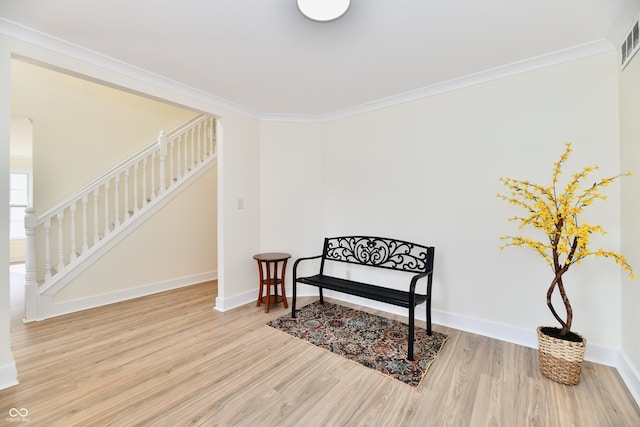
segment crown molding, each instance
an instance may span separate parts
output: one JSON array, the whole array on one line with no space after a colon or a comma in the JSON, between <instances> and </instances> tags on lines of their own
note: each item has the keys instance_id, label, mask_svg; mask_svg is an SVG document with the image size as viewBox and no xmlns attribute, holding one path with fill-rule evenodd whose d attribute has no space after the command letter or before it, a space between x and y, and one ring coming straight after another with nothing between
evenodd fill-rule
<instances>
[{"instance_id":1,"label":"crown molding","mask_svg":"<svg viewBox=\"0 0 640 427\"><path fill-rule=\"evenodd\" d=\"M256 112L246 107L180 83L157 74L128 64L5 19L0 17L0 34L73 58L132 79L224 109L259 120L272 122L325 123L445 93L477 85L550 66L609 52L616 49L613 43L606 39L602 39L479 72L351 107L325 114L273 114Z\"/></svg>"},{"instance_id":2,"label":"crown molding","mask_svg":"<svg viewBox=\"0 0 640 427\"><path fill-rule=\"evenodd\" d=\"M151 85L213 106L257 119L259 118L259 113L241 105L178 82L150 71L137 67L69 42L0 17L0 34L25 43L65 56L142 83ZM51 64L39 58L33 58L15 51L14 57L30 62L56 69L94 81L103 81L95 76L86 75L76 70L69 70L58 64ZM127 89L139 93L138 89L122 86ZM107 85L113 86L115 84L107 81Z\"/></svg>"},{"instance_id":3,"label":"crown molding","mask_svg":"<svg viewBox=\"0 0 640 427\"><path fill-rule=\"evenodd\" d=\"M425 87L396 95L351 108L332 113L325 116L325 121L330 121L344 118L425 98L493 81L547 67L596 55L615 50L614 46L608 40L602 39L586 44L580 45L516 62Z\"/></svg>"},{"instance_id":4,"label":"crown molding","mask_svg":"<svg viewBox=\"0 0 640 427\"><path fill-rule=\"evenodd\" d=\"M281 121L323 123L358 115L377 110L465 88L559 64L609 52L616 49L612 43L606 39L602 39L546 54L454 79L380 99L367 103L322 115L286 115L262 114L259 119L266 121Z\"/></svg>"}]
</instances>

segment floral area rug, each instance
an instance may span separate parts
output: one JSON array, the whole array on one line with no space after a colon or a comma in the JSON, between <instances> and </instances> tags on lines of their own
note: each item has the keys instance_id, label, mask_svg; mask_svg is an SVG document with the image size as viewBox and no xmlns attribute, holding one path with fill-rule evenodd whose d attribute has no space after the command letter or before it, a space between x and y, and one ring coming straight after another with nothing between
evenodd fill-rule
<instances>
[{"instance_id":1,"label":"floral area rug","mask_svg":"<svg viewBox=\"0 0 640 427\"><path fill-rule=\"evenodd\" d=\"M444 334L434 331L428 337L426 329L415 327L414 361L407 360L408 332L408 325L398 321L388 319L369 313L327 302L323 305L318 301L301 308L295 320L288 314L268 322L267 325L277 329L391 377L413 387L418 387L448 337Z\"/></svg>"}]
</instances>

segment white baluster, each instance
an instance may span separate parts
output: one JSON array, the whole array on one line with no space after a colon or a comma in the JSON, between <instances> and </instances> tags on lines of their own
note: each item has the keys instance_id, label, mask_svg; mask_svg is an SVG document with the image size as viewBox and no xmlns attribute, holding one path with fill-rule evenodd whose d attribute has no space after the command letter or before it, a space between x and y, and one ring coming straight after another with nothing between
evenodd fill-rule
<instances>
[{"instance_id":1,"label":"white baluster","mask_svg":"<svg viewBox=\"0 0 640 427\"><path fill-rule=\"evenodd\" d=\"M50 237L51 221L50 217L45 220L44 226L45 240L45 257L44 262L45 276L45 280L51 279L51 241Z\"/></svg>"},{"instance_id":2,"label":"white baluster","mask_svg":"<svg viewBox=\"0 0 640 427\"><path fill-rule=\"evenodd\" d=\"M188 135L186 134L185 133L183 143L183 148L184 152L183 153L184 159L183 166L184 164L183 173L183 177L184 175L185 177L188 172Z\"/></svg>"},{"instance_id":3,"label":"white baluster","mask_svg":"<svg viewBox=\"0 0 640 427\"><path fill-rule=\"evenodd\" d=\"M167 144L166 138L163 131L160 131L158 138L159 165L159 194L163 194L166 189L166 172L165 170L166 166Z\"/></svg>"},{"instance_id":4,"label":"white baluster","mask_svg":"<svg viewBox=\"0 0 640 427\"><path fill-rule=\"evenodd\" d=\"M88 224L87 215L88 195L85 194L82 198L82 254L86 253L88 249Z\"/></svg>"},{"instance_id":5,"label":"white baluster","mask_svg":"<svg viewBox=\"0 0 640 427\"><path fill-rule=\"evenodd\" d=\"M155 173L156 156L156 152L154 150L151 155L151 185L150 189L151 195L151 200L154 200L156 195Z\"/></svg>"},{"instance_id":6,"label":"white baluster","mask_svg":"<svg viewBox=\"0 0 640 427\"><path fill-rule=\"evenodd\" d=\"M125 221L130 218L129 199L129 180L130 168L128 167L124 172L124 217Z\"/></svg>"},{"instance_id":7,"label":"white baluster","mask_svg":"<svg viewBox=\"0 0 640 427\"><path fill-rule=\"evenodd\" d=\"M211 154L212 156L211 137L211 130L210 119L206 118L205 124L204 135L205 141L204 146L205 144L206 157L208 158Z\"/></svg>"},{"instance_id":8,"label":"white baluster","mask_svg":"<svg viewBox=\"0 0 640 427\"><path fill-rule=\"evenodd\" d=\"M183 135L179 135L176 139L177 143L177 180L181 179L182 173L182 162L181 164L182 147Z\"/></svg>"},{"instance_id":9,"label":"white baluster","mask_svg":"<svg viewBox=\"0 0 640 427\"><path fill-rule=\"evenodd\" d=\"M99 240L99 219L98 215L99 205L99 187L94 189L93 194L94 207L93 214L93 245L97 244Z\"/></svg>"},{"instance_id":10,"label":"white baluster","mask_svg":"<svg viewBox=\"0 0 640 427\"><path fill-rule=\"evenodd\" d=\"M77 256L76 230L76 224L75 217L77 200L70 205L71 220L70 239L70 262L76 260Z\"/></svg>"},{"instance_id":11,"label":"white baluster","mask_svg":"<svg viewBox=\"0 0 640 427\"><path fill-rule=\"evenodd\" d=\"M134 214L138 212L139 207L138 190L138 179L139 167L139 163L134 164L134 195L133 199L134 207Z\"/></svg>"},{"instance_id":12,"label":"white baluster","mask_svg":"<svg viewBox=\"0 0 640 427\"><path fill-rule=\"evenodd\" d=\"M56 216L58 225L58 274L65 268L64 261L64 242L63 227L64 213L63 211L59 211Z\"/></svg>"},{"instance_id":13,"label":"white baluster","mask_svg":"<svg viewBox=\"0 0 640 427\"><path fill-rule=\"evenodd\" d=\"M202 141L202 135L201 137L202 129L202 123L198 123L196 127L197 143L197 161L198 163L202 161L202 147L201 149Z\"/></svg>"},{"instance_id":14,"label":"white baluster","mask_svg":"<svg viewBox=\"0 0 640 427\"><path fill-rule=\"evenodd\" d=\"M175 176L174 168L175 146L175 138L173 138L170 143L169 157L170 163L170 169L168 187L172 186L174 182Z\"/></svg>"},{"instance_id":15,"label":"white baluster","mask_svg":"<svg viewBox=\"0 0 640 427\"><path fill-rule=\"evenodd\" d=\"M119 184L120 176L118 173L114 178L114 228L118 228L120 225L120 220L119 201L120 203L119 194Z\"/></svg>"},{"instance_id":16,"label":"white baluster","mask_svg":"<svg viewBox=\"0 0 640 427\"><path fill-rule=\"evenodd\" d=\"M195 132L195 128L192 127L189 131L188 133L188 137L190 141L190 160L191 158L189 170L193 170L195 166L197 163L197 161L195 157L195 152L194 148L196 137Z\"/></svg>"},{"instance_id":17,"label":"white baluster","mask_svg":"<svg viewBox=\"0 0 640 427\"><path fill-rule=\"evenodd\" d=\"M109 204L109 195L110 181L106 181L104 187L104 233L103 238L105 238L109 235L110 231L110 227Z\"/></svg>"},{"instance_id":18,"label":"white baluster","mask_svg":"<svg viewBox=\"0 0 640 427\"><path fill-rule=\"evenodd\" d=\"M148 159L146 156L143 160L143 165L142 170L143 168L142 181L143 179L142 186L142 194L143 198L142 202L143 206L146 206L148 202L147 197L147 167Z\"/></svg>"}]
</instances>

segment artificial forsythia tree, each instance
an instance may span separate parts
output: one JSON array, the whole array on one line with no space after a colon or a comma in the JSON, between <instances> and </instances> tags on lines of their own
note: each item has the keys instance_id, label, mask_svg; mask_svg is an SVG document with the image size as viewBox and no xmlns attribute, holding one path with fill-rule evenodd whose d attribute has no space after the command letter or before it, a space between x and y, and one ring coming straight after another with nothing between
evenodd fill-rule
<instances>
[{"instance_id":1,"label":"artificial forsythia tree","mask_svg":"<svg viewBox=\"0 0 640 427\"><path fill-rule=\"evenodd\" d=\"M581 184L598 166L586 167L579 173L575 173L562 192L558 194L559 179L564 164L572 151L571 143L567 143L565 152L554 166L551 186L544 186L526 181L504 178L499 179L510 190L508 195L498 194L498 197L525 210L526 215L510 217L509 221L519 222L519 228L533 227L543 231L547 239L543 242L526 237L509 235L501 237L503 244L500 249L510 246L528 246L543 257L553 270L554 277L547 291L547 306L562 327L559 335L564 336L570 332L573 316L573 312L563 282L562 277L572 265L591 255L612 258L625 270L629 272L631 279L636 277L624 256L612 251L606 251L600 248L595 251L589 248L590 239L593 233L607 234L601 226L579 221L579 217L585 208L597 200L607 200L599 191L622 176L631 176L630 172L597 181L585 189L581 188ZM552 304L552 296L557 287L566 310L566 319L561 318Z\"/></svg>"}]
</instances>

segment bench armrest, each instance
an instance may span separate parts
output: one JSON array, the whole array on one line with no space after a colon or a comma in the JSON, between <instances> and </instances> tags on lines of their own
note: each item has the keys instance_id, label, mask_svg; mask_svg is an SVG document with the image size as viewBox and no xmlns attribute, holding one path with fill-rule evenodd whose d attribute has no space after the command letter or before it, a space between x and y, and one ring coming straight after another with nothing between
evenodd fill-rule
<instances>
[{"instance_id":1,"label":"bench armrest","mask_svg":"<svg viewBox=\"0 0 640 427\"><path fill-rule=\"evenodd\" d=\"M428 276L427 291L427 295L430 295L430 291L432 279L432 274L433 270L429 270L429 271L422 273L416 275L412 277L410 285L410 295L414 295L415 294L415 290L418 280Z\"/></svg>"},{"instance_id":2,"label":"bench armrest","mask_svg":"<svg viewBox=\"0 0 640 427\"><path fill-rule=\"evenodd\" d=\"M322 255L317 255L315 256L298 258L295 262L293 268L293 276L292 289L293 293L292 298L292 313L290 317L295 318L296 305L297 291L297 269L298 265L301 261L305 261L322 258Z\"/></svg>"},{"instance_id":3,"label":"bench armrest","mask_svg":"<svg viewBox=\"0 0 640 427\"><path fill-rule=\"evenodd\" d=\"M318 256L306 257L298 258L295 262L293 268L293 284L295 288L295 283L298 276L297 275L297 270L298 264L302 261L317 259L322 257L322 255L316 255Z\"/></svg>"}]
</instances>

